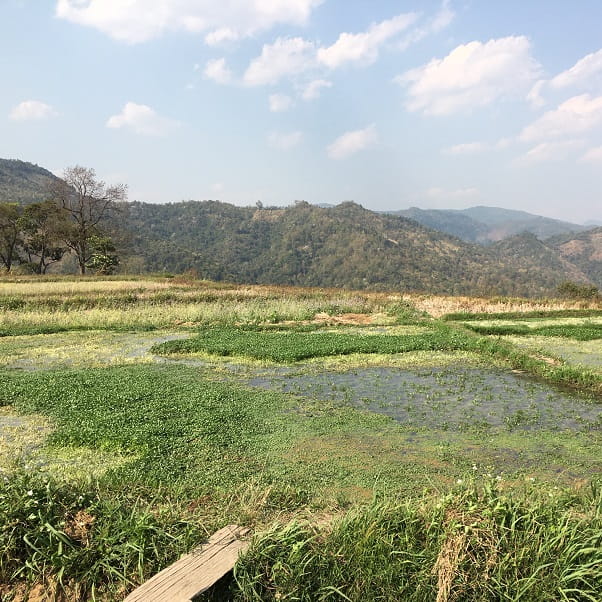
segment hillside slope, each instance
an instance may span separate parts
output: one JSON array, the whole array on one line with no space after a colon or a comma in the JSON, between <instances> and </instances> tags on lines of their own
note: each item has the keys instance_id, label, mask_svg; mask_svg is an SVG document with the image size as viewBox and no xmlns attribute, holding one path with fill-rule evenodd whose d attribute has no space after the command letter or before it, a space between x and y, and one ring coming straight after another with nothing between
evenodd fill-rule
<instances>
[{"instance_id":1,"label":"hillside slope","mask_svg":"<svg viewBox=\"0 0 602 602\"><path fill-rule=\"evenodd\" d=\"M47 198L47 191L51 183L57 179L51 172L34 164L18 160L14 160L0 159L0 202L4 202L29 203L43 201Z\"/></svg>"},{"instance_id":2,"label":"hillside slope","mask_svg":"<svg viewBox=\"0 0 602 602\"><path fill-rule=\"evenodd\" d=\"M321 208L304 203L283 209L257 209L210 201L157 205L131 202L129 220L133 233L132 252L143 260L146 269L176 271L194 268L205 278L246 282L381 289L397 289L445 293L537 295L549 294L564 280L590 281L585 274L533 236L508 242L507 246L481 247L423 227L413 221L397 216L371 212L353 203L344 203L333 208Z\"/></svg>"},{"instance_id":3,"label":"hillside slope","mask_svg":"<svg viewBox=\"0 0 602 602\"><path fill-rule=\"evenodd\" d=\"M558 251L563 258L576 266L590 277L590 278L597 286L602 288L602 226L573 236L557 237L546 242Z\"/></svg>"}]
</instances>

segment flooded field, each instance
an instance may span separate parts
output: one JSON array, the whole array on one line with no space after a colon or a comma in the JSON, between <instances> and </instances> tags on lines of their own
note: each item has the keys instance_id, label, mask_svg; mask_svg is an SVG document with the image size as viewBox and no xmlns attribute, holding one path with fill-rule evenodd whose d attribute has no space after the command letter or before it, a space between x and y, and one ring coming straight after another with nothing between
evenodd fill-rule
<instances>
[{"instance_id":1,"label":"flooded field","mask_svg":"<svg viewBox=\"0 0 602 602\"><path fill-rule=\"evenodd\" d=\"M531 336L527 337L515 336L503 337L513 344L521 348L531 350L537 353L552 355L561 358L570 364L583 366L596 369L602 371L602 340L600 339L589 341L579 341L558 337Z\"/></svg>"},{"instance_id":2,"label":"flooded field","mask_svg":"<svg viewBox=\"0 0 602 602\"><path fill-rule=\"evenodd\" d=\"M474 430L504 429L589 430L602 428L602 406L562 393L547 386L508 372L462 367L419 370L375 367L360 370L303 374L279 374L249 379L250 386L272 389L304 396L349 404L391 417L398 423L415 428L469 431Z\"/></svg>"}]
</instances>

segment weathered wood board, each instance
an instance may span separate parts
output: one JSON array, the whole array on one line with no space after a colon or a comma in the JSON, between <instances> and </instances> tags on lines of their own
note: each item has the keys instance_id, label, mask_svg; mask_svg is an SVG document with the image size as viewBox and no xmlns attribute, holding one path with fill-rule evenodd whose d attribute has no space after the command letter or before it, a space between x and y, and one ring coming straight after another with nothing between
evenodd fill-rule
<instances>
[{"instance_id":1,"label":"weathered wood board","mask_svg":"<svg viewBox=\"0 0 602 602\"><path fill-rule=\"evenodd\" d=\"M249 532L248 528L230 525L221 529L211 536L207 542L157 574L139 587L126 598L124 602L188 602L209 588L232 569L240 553L248 547L248 542L240 539Z\"/></svg>"}]
</instances>

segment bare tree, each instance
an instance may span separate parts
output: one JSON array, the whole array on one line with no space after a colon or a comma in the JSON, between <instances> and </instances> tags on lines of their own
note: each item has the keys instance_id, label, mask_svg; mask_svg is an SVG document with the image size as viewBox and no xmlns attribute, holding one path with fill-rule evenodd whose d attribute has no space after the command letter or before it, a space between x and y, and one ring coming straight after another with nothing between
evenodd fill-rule
<instances>
[{"instance_id":1,"label":"bare tree","mask_svg":"<svg viewBox=\"0 0 602 602\"><path fill-rule=\"evenodd\" d=\"M54 183L52 190L52 198L66 215L68 219L63 236L66 245L73 251L77 258L80 274L85 274L88 263L92 257L94 251L90 242L92 237L107 235L103 230L103 224L127 197L127 187L122 184L107 186L103 181L98 179L93 169L80 166L75 166L66 169L62 179Z\"/></svg>"}]
</instances>

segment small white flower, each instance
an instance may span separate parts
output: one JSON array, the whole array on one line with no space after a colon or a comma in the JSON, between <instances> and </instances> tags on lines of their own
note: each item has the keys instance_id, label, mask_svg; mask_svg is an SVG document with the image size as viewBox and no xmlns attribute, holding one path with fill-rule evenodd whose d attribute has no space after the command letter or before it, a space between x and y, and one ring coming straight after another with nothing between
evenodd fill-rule
<instances>
[{"instance_id":1,"label":"small white flower","mask_svg":"<svg viewBox=\"0 0 602 602\"><path fill-rule=\"evenodd\" d=\"M477 466L473 464L472 466L472 470L475 471L477 470Z\"/></svg>"},{"instance_id":2,"label":"small white flower","mask_svg":"<svg viewBox=\"0 0 602 602\"><path fill-rule=\"evenodd\" d=\"M461 479L459 479L455 482L459 485L463 483L463 480Z\"/></svg>"},{"instance_id":3,"label":"small white flower","mask_svg":"<svg viewBox=\"0 0 602 602\"><path fill-rule=\"evenodd\" d=\"M496 475L496 480L499 481L503 480L502 479L502 478L499 474L497 477Z\"/></svg>"},{"instance_id":4,"label":"small white flower","mask_svg":"<svg viewBox=\"0 0 602 602\"><path fill-rule=\"evenodd\" d=\"M27 495L31 497L32 495L33 497L33 492L34 491L31 490L27 491Z\"/></svg>"}]
</instances>

